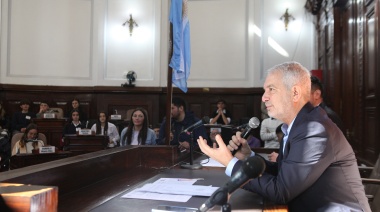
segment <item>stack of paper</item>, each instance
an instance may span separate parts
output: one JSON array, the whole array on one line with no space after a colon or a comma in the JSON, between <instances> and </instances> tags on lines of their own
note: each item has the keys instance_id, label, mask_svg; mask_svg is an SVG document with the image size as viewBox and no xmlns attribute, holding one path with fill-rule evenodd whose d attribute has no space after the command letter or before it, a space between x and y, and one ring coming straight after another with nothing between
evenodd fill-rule
<instances>
[{"instance_id":1,"label":"stack of paper","mask_svg":"<svg viewBox=\"0 0 380 212\"><path fill-rule=\"evenodd\" d=\"M211 196L219 187L205 186L197 185L193 185L198 179L173 178L161 178L154 183L146 184L142 188L138 188L122 196L122 198L148 199L153 200L159 200L181 202L186 202L193 196Z\"/></svg>"}]
</instances>

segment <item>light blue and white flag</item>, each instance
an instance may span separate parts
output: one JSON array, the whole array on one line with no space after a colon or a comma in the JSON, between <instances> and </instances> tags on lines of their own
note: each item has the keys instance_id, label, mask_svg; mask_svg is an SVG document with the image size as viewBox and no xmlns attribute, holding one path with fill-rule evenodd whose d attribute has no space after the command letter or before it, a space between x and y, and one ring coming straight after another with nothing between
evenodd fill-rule
<instances>
[{"instance_id":1,"label":"light blue and white flag","mask_svg":"<svg viewBox=\"0 0 380 212\"><path fill-rule=\"evenodd\" d=\"M187 80L190 74L191 59L190 44L190 29L188 17L188 13L187 0L172 0L169 19L173 26L173 54L169 66L173 69L172 82L185 93L187 92Z\"/></svg>"}]
</instances>

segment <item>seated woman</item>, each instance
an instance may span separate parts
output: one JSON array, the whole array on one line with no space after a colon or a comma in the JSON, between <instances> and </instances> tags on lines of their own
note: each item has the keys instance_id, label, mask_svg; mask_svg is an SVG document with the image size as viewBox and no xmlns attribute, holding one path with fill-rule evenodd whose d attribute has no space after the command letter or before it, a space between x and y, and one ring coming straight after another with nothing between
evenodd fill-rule
<instances>
[{"instance_id":1,"label":"seated woman","mask_svg":"<svg viewBox=\"0 0 380 212\"><path fill-rule=\"evenodd\" d=\"M130 121L128 127L124 128L121 133L121 140L120 144L121 146L132 145L156 145L156 135L154 131L148 127L148 118L146 110L142 108L136 108L132 113Z\"/></svg>"},{"instance_id":2,"label":"seated woman","mask_svg":"<svg viewBox=\"0 0 380 212\"><path fill-rule=\"evenodd\" d=\"M17 154L28 153L32 153L32 150L36 150L43 146L44 146L44 142L40 140L37 140L38 136L38 132L37 125L36 125L32 123L27 126L25 131L23 135L20 140L16 142L12 150L12 156Z\"/></svg>"},{"instance_id":3,"label":"seated woman","mask_svg":"<svg viewBox=\"0 0 380 212\"><path fill-rule=\"evenodd\" d=\"M86 127L80 122L80 114L79 110L75 109L74 108L71 112L71 117L70 115L71 122L65 126L63 131L63 135L68 134L76 134L79 129L82 129Z\"/></svg>"},{"instance_id":4,"label":"seated woman","mask_svg":"<svg viewBox=\"0 0 380 212\"><path fill-rule=\"evenodd\" d=\"M109 122L108 123L108 118L105 112L100 112L99 115L97 122L91 127L91 131L95 132L95 134L100 135L108 135L109 137L109 142L108 146L110 147L114 147L120 139L120 137L117 129L115 125Z\"/></svg>"}]
</instances>

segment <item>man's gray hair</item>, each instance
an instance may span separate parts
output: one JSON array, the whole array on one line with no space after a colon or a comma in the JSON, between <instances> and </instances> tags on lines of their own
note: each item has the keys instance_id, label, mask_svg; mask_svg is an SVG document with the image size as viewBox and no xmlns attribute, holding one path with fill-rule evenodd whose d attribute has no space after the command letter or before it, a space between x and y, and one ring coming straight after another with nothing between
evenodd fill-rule
<instances>
[{"instance_id":1,"label":"man's gray hair","mask_svg":"<svg viewBox=\"0 0 380 212\"><path fill-rule=\"evenodd\" d=\"M311 83L309 70L308 70L298 62L290 61L292 62L287 62L277 65L273 67L268 70L268 75L272 74L273 73L281 73L283 77L282 80L286 88L287 88L289 92L293 86L297 85L301 87L305 92L306 93L303 93L305 99L308 100L310 97Z\"/></svg>"}]
</instances>

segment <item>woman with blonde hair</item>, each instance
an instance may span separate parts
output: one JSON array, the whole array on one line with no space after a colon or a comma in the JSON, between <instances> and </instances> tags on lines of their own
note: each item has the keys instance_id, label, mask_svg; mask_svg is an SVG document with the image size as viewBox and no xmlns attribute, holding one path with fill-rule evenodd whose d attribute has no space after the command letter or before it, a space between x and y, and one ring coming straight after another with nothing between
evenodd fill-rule
<instances>
[{"instance_id":1,"label":"woman with blonde hair","mask_svg":"<svg viewBox=\"0 0 380 212\"><path fill-rule=\"evenodd\" d=\"M12 150L12 156L16 154L28 153L32 153L32 150L36 150L43 146L44 146L44 142L42 140L38 140L38 132L37 125L32 123L27 126L25 131L23 135L20 140L16 142Z\"/></svg>"},{"instance_id":2,"label":"woman with blonde hair","mask_svg":"<svg viewBox=\"0 0 380 212\"><path fill-rule=\"evenodd\" d=\"M121 133L121 140L120 144L121 146L130 145L156 145L156 136L154 130L149 128L148 117L146 110L142 108L136 108L132 113L128 127L124 128L122 132Z\"/></svg>"}]
</instances>

